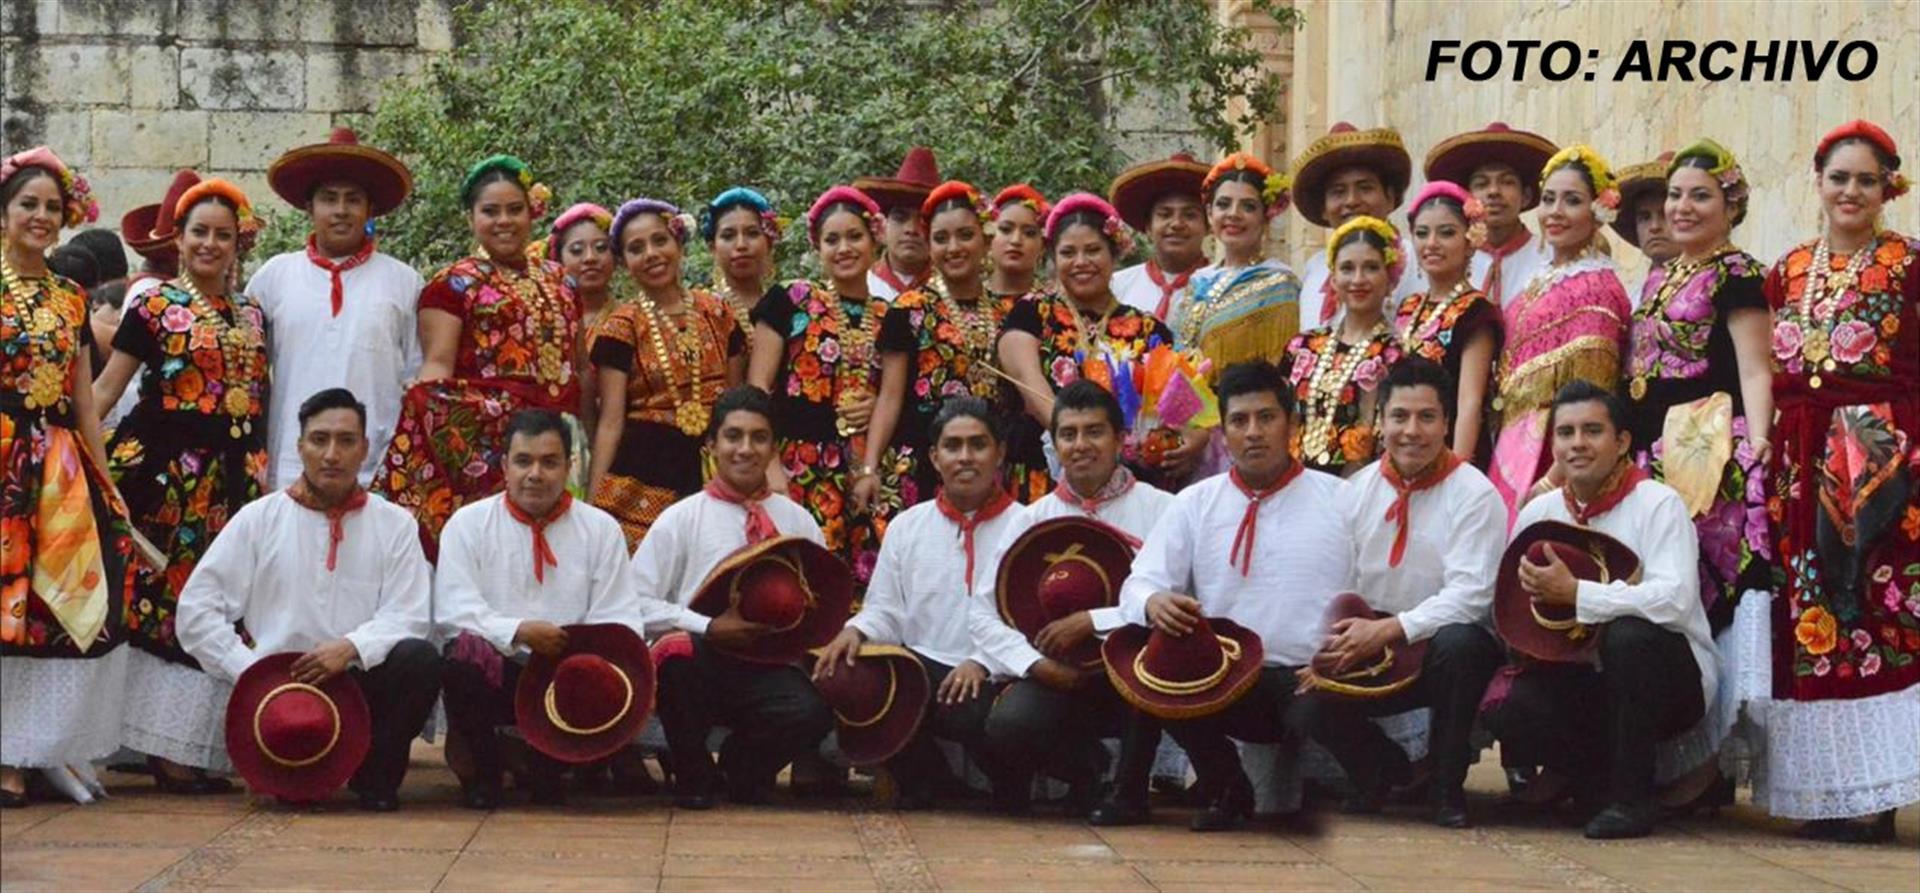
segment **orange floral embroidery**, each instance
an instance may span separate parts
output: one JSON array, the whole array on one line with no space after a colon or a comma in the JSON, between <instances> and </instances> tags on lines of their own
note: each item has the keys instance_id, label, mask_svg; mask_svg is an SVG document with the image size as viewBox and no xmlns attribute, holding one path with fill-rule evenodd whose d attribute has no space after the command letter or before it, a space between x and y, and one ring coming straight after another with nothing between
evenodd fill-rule
<instances>
[{"instance_id":1,"label":"orange floral embroidery","mask_svg":"<svg viewBox=\"0 0 1920 893\"><path fill-rule=\"evenodd\" d=\"M1908 506L1902 524L1902 531L1910 541L1920 542L1920 507Z\"/></svg>"},{"instance_id":2,"label":"orange floral embroidery","mask_svg":"<svg viewBox=\"0 0 1920 893\"><path fill-rule=\"evenodd\" d=\"M1808 654L1816 656L1826 654L1834 649L1837 639L1837 622L1833 615L1820 606L1813 606L1802 613L1795 627L1795 638Z\"/></svg>"}]
</instances>

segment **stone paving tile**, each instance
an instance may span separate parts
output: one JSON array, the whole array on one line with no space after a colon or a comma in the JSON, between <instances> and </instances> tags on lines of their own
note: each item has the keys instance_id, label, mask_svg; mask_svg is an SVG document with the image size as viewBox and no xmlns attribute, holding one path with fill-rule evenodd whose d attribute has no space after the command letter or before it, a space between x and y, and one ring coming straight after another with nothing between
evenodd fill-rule
<instances>
[{"instance_id":1,"label":"stone paving tile","mask_svg":"<svg viewBox=\"0 0 1920 893\"><path fill-rule=\"evenodd\" d=\"M862 856L861 844L849 829L824 829L812 827L781 827L777 831L765 826L736 826L711 825L686 828L670 827L666 851L669 856L791 856L802 853L812 857L829 856Z\"/></svg>"},{"instance_id":2,"label":"stone paving tile","mask_svg":"<svg viewBox=\"0 0 1920 893\"><path fill-rule=\"evenodd\" d=\"M778 857L744 858L730 855L712 856L676 856L665 858L660 873L663 878L735 879L742 886L754 886L763 881L786 879L823 882L842 881L853 883L874 880L874 875L867 859L859 857L817 857L809 855Z\"/></svg>"},{"instance_id":3,"label":"stone paving tile","mask_svg":"<svg viewBox=\"0 0 1920 893\"><path fill-rule=\"evenodd\" d=\"M99 845L134 840L145 846L178 847L199 847L242 819L242 815L169 815L115 812L84 808L63 812L35 825L18 836L9 838L9 844L32 847L40 844Z\"/></svg>"},{"instance_id":4,"label":"stone paving tile","mask_svg":"<svg viewBox=\"0 0 1920 893\"><path fill-rule=\"evenodd\" d=\"M1654 837L1635 841L1598 842L1576 837L1550 844L1554 850L1609 877L1641 889L1753 890L1812 891L1841 889L1797 871L1736 849Z\"/></svg>"},{"instance_id":5,"label":"stone paving tile","mask_svg":"<svg viewBox=\"0 0 1920 893\"><path fill-rule=\"evenodd\" d=\"M1189 831L1182 823L1135 827L1094 829L1119 858L1129 861L1139 861L1174 858L1199 862L1299 863L1319 861L1317 857L1301 847L1296 840L1267 829L1259 828L1201 836Z\"/></svg>"},{"instance_id":6,"label":"stone paving tile","mask_svg":"<svg viewBox=\"0 0 1920 893\"><path fill-rule=\"evenodd\" d=\"M157 848L153 847L117 846L110 849L90 848L9 846L0 852L0 888L9 893L37 893L43 891L129 890L189 855L193 849L184 847Z\"/></svg>"},{"instance_id":7,"label":"stone paving tile","mask_svg":"<svg viewBox=\"0 0 1920 893\"><path fill-rule=\"evenodd\" d=\"M231 889L272 891L431 891L439 884L458 855L453 852L429 852L288 848L277 845L255 851L207 886L211 889Z\"/></svg>"},{"instance_id":8,"label":"stone paving tile","mask_svg":"<svg viewBox=\"0 0 1920 893\"><path fill-rule=\"evenodd\" d=\"M970 816L964 821L948 821L940 817L914 814L901 818L920 854L927 859L976 857L997 852L1018 852L1021 858L1040 860L1101 860L1116 861L1120 858L1094 830L1083 823L1034 819L1021 822Z\"/></svg>"},{"instance_id":9,"label":"stone paving tile","mask_svg":"<svg viewBox=\"0 0 1920 893\"><path fill-rule=\"evenodd\" d=\"M668 826L663 823L632 823L600 820L576 822L554 817L535 819L497 815L486 820L465 844L466 853L516 853L583 856L639 857L659 858L665 854Z\"/></svg>"},{"instance_id":10,"label":"stone paving tile","mask_svg":"<svg viewBox=\"0 0 1920 893\"><path fill-rule=\"evenodd\" d=\"M750 889L756 893L865 893L882 889L872 879L818 881L807 879L756 879L750 887L743 885L739 879L721 878L695 878L674 877L661 879L658 893L736 893L744 889Z\"/></svg>"},{"instance_id":11,"label":"stone paving tile","mask_svg":"<svg viewBox=\"0 0 1920 893\"><path fill-rule=\"evenodd\" d=\"M650 893L658 888L660 880L660 859L598 858L568 858L538 859L519 853L478 853L469 851L460 855L435 889L439 893L535 893L539 891L595 893Z\"/></svg>"},{"instance_id":12,"label":"stone paving tile","mask_svg":"<svg viewBox=\"0 0 1920 893\"><path fill-rule=\"evenodd\" d=\"M473 812L460 819L407 815L386 815L349 811L345 812L300 815L273 841L276 847L303 847L456 851L466 846L486 816Z\"/></svg>"},{"instance_id":13,"label":"stone paving tile","mask_svg":"<svg viewBox=\"0 0 1920 893\"><path fill-rule=\"evenodd\" d=\"M987 893L1048 890L1069 891L1150 891L1155 889L1141 874L1125 864L1076 861L1030 861L1008 858L991 860L961 859L929 860L927 864L940 890L955 893L966 891L983 891Z\"/></svg>"},{"instance_id":14,"label":"stone paving tile","mask_svg":"<svg viewBox=\"0 0 1920 893\"><path fill-rule=\"evenodd\" d=\"M1324 864L1227 863L1202 861L1143 861L1135 863L1135 868L1149 882L1162 891L1183 890L1233 889L1237 888L1273 890L1348 891L1363 889L1359 883L1343 872Z\"/></svg>"}]
</instances>

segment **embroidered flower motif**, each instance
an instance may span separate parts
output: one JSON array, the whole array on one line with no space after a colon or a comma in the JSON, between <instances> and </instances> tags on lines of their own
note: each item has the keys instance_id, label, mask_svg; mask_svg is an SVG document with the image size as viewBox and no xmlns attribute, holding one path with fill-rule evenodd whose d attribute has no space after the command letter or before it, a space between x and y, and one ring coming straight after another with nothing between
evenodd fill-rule
<instances>
[{"instance_id":1,"label":"embroidered flower motif","mask_svg":"<svg viewBox=\"0 0 1920 893\"><path fill-rule=\"evenodd\" d=\"M1827 610L1819 606L1812 606L1802 612L1795 628L1796 640L1808 654L1818 656L1831 652L1837 646L1837 621ZM1825 675L1824 671L1816 670L1816 675ZM1825 663L1824 657L1820 663Z\"/></svg>"},{"instance_id":2,"label":"embroidered flower motif","mask_svg":"<svg viewBox=\"0 0 1920 893\"><path fill-rule=\"evenodd\" d=\"M1856 319L1849 319L1837 325L1830 336L1832 353L1838 361L1850 364L1857 363L1871 352L1878 343L1875 327Z\"/></svg>"},{"instance_id":3,"label":"embroidered flower motif","mask_svg":"<svg viewBox=\"0 0 1920 893\"><path fill-rule=\"evenodd\" d=\"M1802 329L1797 323L1789 320L1781 320L1774 327L1772 340L1774 356L1783 361L1799 357L1804 341Z\"/></svg>"}]
</instances>

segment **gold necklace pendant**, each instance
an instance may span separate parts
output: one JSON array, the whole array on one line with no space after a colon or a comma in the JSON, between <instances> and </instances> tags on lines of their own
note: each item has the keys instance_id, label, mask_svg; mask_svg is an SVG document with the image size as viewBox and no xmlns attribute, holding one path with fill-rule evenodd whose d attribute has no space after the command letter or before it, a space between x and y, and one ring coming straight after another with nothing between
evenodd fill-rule
<instances>
[{"instance_id":1,"label":"gold necklace pendant","mask_svg":"<svg viewBox=\"0 0 1920 893\"><path fill-rule=\"evenodd\" d=\"M676 409L675 415L677 427L685 434L692 437L702 436L707 428L709 413L703 405L695 400L688 400L680 403Z\"/></svg>"},{"instance_id":2,"label":"gold necklace pendant","mask_svg":"<svg viewBox=\"0 0 1920 893\"><path fill-rule=\"evenodd\" d=\"M1640 401L1645 399L1648 389L1648 378L1644 375L1637 375L1632 378L1629 387L1629 393L1632 399L1636 401Z\"/></svg>"}]
</instances>

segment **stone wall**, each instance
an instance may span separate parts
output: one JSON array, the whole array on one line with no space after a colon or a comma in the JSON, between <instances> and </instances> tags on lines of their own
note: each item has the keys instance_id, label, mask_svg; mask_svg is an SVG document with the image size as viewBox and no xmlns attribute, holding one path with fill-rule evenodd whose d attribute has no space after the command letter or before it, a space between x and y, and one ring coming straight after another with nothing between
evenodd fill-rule
<instances>
[{"instance_id":1,"label":"stone wall","mask_svg":"<svg viewBox=\"0 0 1920 893\"><path fill-rule=\"evenodd\" d=\"M259 202L273 201L263 173L272 160L291 146L323 140L334 125L373 106L384 83L419 70L432 54L450 49L454 39L450 0L0 0L0 54L5 60L0 92L0 139L8 152L45 142L89 176L105 213L99 225L117 227L119 213L161 199L173 171L184 166L233 180Z\"/></svg>"}]
</instances>

